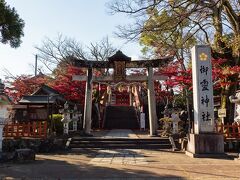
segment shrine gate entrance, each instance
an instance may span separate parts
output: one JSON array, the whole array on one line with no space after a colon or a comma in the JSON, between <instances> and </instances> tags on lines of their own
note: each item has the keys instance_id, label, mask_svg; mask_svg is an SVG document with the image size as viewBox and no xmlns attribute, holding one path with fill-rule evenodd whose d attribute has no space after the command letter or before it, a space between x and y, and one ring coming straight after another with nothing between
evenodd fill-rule
<instances>
[{"instance_id":1,"label":"shrine gate entrance","mask_svg":"<svg viewBox=\"0 0 240 180\"><path fill-rule=\"evenodd\" d=\"M146 82L147 84L148 109L150 136L154 136L157 135L157 122L156 107L154 87L154 80L163 80L167 77L159 75L154 75L153 68L158 68L164 65L168 62L174 58L172 57L167 57L158 59L148 60L131 60L131 58L125 55L121 51L117 51L114 55L108 58L108 61L89 61L81 60L74 58L70 59L74 66L87 69L87 74L82 76L83 75L74 75L72 80L82 81L86 81L85 101L84 110L83 128L86 134L90 134L91 129L92 115L92 97L92 82L103 83L108 84L108 90L107 88L108 98L107 105L118 106L118 105L125 106L132 106L133 104L134 93L129 93L129 96L124 96L121 92L113 91L111 87L115 86L117 84L124 84L130 87L129 92L137 91L136 86L130 86L139 83ZM127 75L126 68L147 68L147 75ZM104 76L96 77L93 76L93 68L100 69L113 69L113 74ZM117 126L120 129L123 122ZM116 125L115 121L110 123L112 123Z\"/></svg>"},{"instance_id":2,"label":"shrine gate entrance","mask_svg":"<svg viewBox=\"0 0 240 180\"><path fill-rule=\"evenodd\" d=\"M112 93L112 96L111 105L122 106L129 106L130 104L130 93L116 91Z\"/></svg>"}]
</instances>

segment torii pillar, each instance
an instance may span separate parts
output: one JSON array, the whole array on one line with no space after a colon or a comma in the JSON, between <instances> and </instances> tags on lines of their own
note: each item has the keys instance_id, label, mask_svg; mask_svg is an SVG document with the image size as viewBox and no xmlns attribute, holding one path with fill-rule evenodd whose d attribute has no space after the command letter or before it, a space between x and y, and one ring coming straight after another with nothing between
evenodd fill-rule
<instances>
[{"instance_id":1,"label":"torii pillar","mask_svg":"<svg viewBox=\"0 0 240 180\"><path fill-rule=\"evenodd\" d=\"M154 88L153 73L153 69L152 67L148 67L147 85L148 87L148 103L149 119L149 124L150 132L149 136L156 136L157 134L157 121L156 106L155 93Z\"/></svg>"},{"instance_id":2,"label":"torii pillar","mask_svg":"<svg viewBox=\"0 0 240 180\"><path fill-rule=\"evenodd\" d=\"M92 68L88 68L87 73L86 87L85 92L85 98L84 111L83 128L83 129L86 134L90 134L91 129L92 117L92 79L93 77Z\"/></svg>"}]
</instances>

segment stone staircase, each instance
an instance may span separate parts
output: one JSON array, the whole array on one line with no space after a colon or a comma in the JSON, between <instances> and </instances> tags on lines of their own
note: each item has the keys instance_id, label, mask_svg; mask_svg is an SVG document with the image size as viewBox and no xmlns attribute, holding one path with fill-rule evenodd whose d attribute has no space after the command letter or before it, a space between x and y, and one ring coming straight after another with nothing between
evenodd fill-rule
<instances>
[{"instance_id":1,"label":"stone staircase","mask_svg":"<svg viewBox=\"0 0 240 180\"><path fill-rule=\"evenodd\" d=\"M105 112L105 116L103 124L103 128L106 129L139 129L139 123L136 112L135 108L132 106L107 106Z\"/></svg>"},{"instance_id":2,"label":"stone staircase","mask_svg":"<svg viewBox=\"0 0 240 180\"><path fill-rule=\"evenodd\" d=\"M74 138L70 138L67 144L68 144L68 148L73 149L86 148L90 148L111 149L172 149L173 147L169 139L170 138L162 138L158 137L150 138L142 139L144 138L115 138L95 137L72 137Z\"/></svg>"}]
</instances>

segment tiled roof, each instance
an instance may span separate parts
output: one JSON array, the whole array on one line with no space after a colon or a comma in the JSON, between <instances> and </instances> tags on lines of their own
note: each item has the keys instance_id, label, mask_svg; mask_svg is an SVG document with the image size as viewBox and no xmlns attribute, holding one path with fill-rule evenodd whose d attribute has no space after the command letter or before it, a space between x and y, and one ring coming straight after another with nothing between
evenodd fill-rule
<instances>
[{"instance_id":1,"label":"tiled roof","mask_svg":"<svg viewBox=\"0 0 240 180\"><path fill-rule=\"evenodd\" d=\"M48 104L48 103L50 104L55 103L58 98L58 95L51 96L45 95L33 95L29 96L23 96L21 100L20 99L19 103L24 104Z\"/></svg>"}]
</instances>

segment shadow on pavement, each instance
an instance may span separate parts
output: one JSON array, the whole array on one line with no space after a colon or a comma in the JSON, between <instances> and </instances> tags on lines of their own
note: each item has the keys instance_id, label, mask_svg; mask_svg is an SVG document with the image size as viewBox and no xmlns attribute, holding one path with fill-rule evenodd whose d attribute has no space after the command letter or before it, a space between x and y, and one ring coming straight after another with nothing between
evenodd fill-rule
<instances>
[{"instance_id":1,"label":"shadow on pavement","mask_svg":"<svg viewBox=\"0 0 240 180\"><path fill-rule=\"evenodd\" d=\"M45 159L34 161L36 162L21 164L9 164L5 166L0 167L0 179L10 178L23 179L25 180L30 179L60 179L58 180L67 179L125 179L129 178L136 179L180 179L178 180L186 179L181 177L172 175L161 175L142 169L143 170L138 169L128 168L127 166L119 167L103 167L89 164L79 160L79 161L72 159L66 158L66 160L59 160Z\"/></svg>"}]
</instances>

